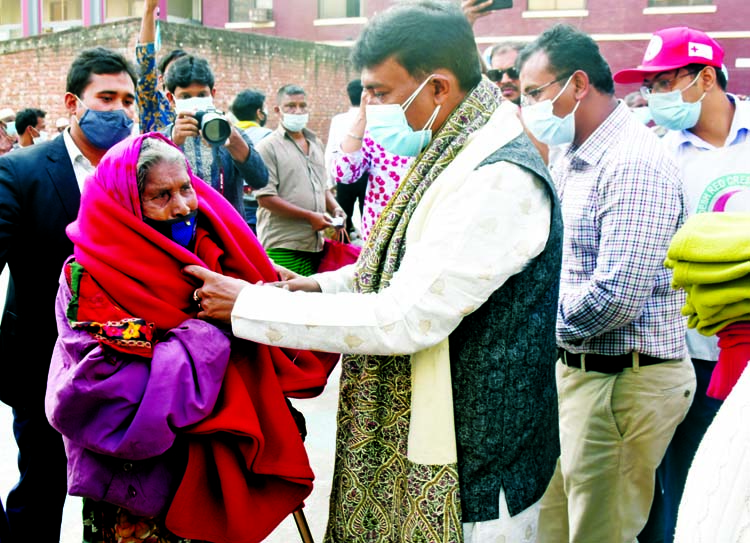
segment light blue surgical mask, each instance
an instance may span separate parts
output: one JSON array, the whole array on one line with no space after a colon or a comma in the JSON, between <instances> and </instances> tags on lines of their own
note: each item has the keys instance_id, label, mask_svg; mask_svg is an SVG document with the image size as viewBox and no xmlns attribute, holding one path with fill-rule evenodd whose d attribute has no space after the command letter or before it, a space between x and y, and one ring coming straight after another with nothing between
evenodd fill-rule
<instances>
[{"instance_id":1,"label":"light blue surgical mask","mask_svg":"<svg viewBox=\"0 0 750 543\"><path fill-rule=\"evenodd\" d=\"M414 131L409 125L404 112L409 107L433 76L431 74L402 105L397 104L367 105L366 110L367 121L366 128L373 140L389 152L396 155L406 157L415 157L427 146L432 138L432 126L440 110L440 104L436 107L422 130Z\"/></svg>"},{"instance_id":2,"label":"light blue surgical mask","mask_svg":"<svg viewBox=\"0 0 750 543\"><path fill-rule=\"evenodd\" d=\"M525 125L537 140L548 145L555 146L573 142L575 135L575 113L581 102L577 101L575 106L571 113L562 118L554 115L553 109L554 103L563 93L572 79L572 74L558 94L552 100L546 100L530 105L522 107L522 117Z\"/></svg>"},{"instance_id":3,"label":"light blue surgical mask","mask_svg":"<svg viewBox=\"0 0 750 543\"><path fill-rule=\"evenodd\" d=\"M306 127L309 120L309 113L299 114L283 113L282 120L282 124L285 128L291 132L300 132Z\"/></svg>"},{"instance_id":4,"label":"light blue surgical mask","mask_svg":"<svg viewBox=\"0 0 750 543\"><path fill-rule=\"evenodd\" d=\"M6 133L10 136L16 136L17 134L17 130L15 125L15 121L10 121L6 123Z\"/></svg>"},{"instance_id":5,"label":"light blue surgical mask","mask_svg":"<svg viewBox=\"0 0 750 543\"><path fill-rule=\"evenodd\" d=\"M664 93L656 93L652 92L647 96L648 106L654 121L658 125L671 130L686 130L695 126L699 119L702 105L702 101L706 94L705 91L698 101L691 103L683 101L682 93L688 89L696 83L701 74L699 72L693 81L683 89L678 89Z\"/></svg>"},{"instance_id":6,"label":"light blue surgical mask","mask_svg":"<svg viewBox=\"0 0 750 543\"><path fill-rule=\"evenodd\" d=\"M633 114L642 124L647 125L652 120L652 116L649 107L638 107L630 110Z\"/></svg>"}]
</instances>

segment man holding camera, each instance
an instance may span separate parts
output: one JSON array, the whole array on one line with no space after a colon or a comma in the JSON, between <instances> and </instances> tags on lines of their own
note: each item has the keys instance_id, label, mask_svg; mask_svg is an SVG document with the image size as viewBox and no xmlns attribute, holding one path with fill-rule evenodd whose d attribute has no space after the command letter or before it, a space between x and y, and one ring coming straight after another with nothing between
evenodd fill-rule
<instances>
[{"instance_id":1,"label":"man holding camera","mask_svg":"<svg viewBox=\"0 0 750 543\"><path fill-rule=\"evenodd\" d=\"M258 238L272 260L277 264L304 276L308 276L316 272L323 249L323 230L330 227L342 228L345 223L346 215L327 186L323 146L314 133L306 128L309 116L305 91L297 85L285 85L277 92L277 104L273 109L279 120L279 127L258 144L258 150L269 169L269 182L267 187L255 193L258 203L257 222Z\"/></svg>"},{"instance_id":2,"label":"man holding camera","mask_svg":"<svg viewBox=\"0 0 750 543\"><path fill-rule=\"evenodd\" d=\"M184 153L194 173L221 193L244 218L243 189L244 182L255 190L264 187L268 182L268 171L261 157L254 149L250 140L236 128L214 107L213 100L215 93L213 74L206 60L192 55L187 55L173 62L168 69L166 76L167 97L176 112L175 123L167 126L164 132Z\"/></svg>"}]
</instances>

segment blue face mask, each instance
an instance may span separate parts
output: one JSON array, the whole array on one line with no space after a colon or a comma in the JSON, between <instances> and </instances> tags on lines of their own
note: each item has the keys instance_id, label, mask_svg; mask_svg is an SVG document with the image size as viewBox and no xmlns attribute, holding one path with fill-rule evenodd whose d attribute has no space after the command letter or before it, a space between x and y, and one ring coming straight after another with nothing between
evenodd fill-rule
<instances>
[{"instance_id":1,"label":"blue face mask","mask_svg":"<svg viewBox=\"0 0 750 543\"><path fill-rule=\"evenodd\" d=\"M433 76L431 74L402 105L397 104L369 105L366 108L367 123L366 128L373 140L390 153L405 157L415 157L427 146L432 138L432 125L440 110L440 104L436 107L422 130L414 131L409 125L405 115L406 110Z\"/></svg>"},{"instance_id":2,"label":"blue face mask","mask_svg":"<svg viewBox=\"0 0 750 543\"><path fill-rule=\"evenodd\" d=\"M648 103L648 107L655 123L670 130L686 130L695 126L699 119L701 111L702 101L705 96L705 91L698 101L692 103L684 102L682 93L695 84L700 76L700 72L696 77L687 87L664 93L650 93L647 98Z\"/></svg>"},{"instance_id":3,"label":"blue face mask","mask_svg":"<svg viewBox=\"0 0 750 543\"><path fill-rule=\"evenodd\" d=\"M96 148L106 150L123 140L131 135L134 122L125 114L124 110L100 111L87 108L84 114L78 122L79 127L90 143Z\"/></svg>"},{"instance_id":4,"label":"blue face mask","mask_svg":"<svg viewBox=\"0 0 750 543\"><path fill-rule=\"evenodd\" d=\"M190 245L195 235L197 222L197 209L191 213L183 217L169 220L156 220L145 217L143 218L144 222L166 237L186 248Z\"/></svg>"},{"instance_id":5,"label":"blue face mask","mask_svg":"<svg viewBox=\"0 0 750 543\"><path fill-rule=\"evenodd\" d=\"M548 145L556 146L573 142L575 135L575 119L574 114L581 102L577 101L573 111L564 117L558 117L553 114L553 104L565 90L572 79L572 74L558 94L552 100L545 100L532 105L522 107L522 117L525 125L537 140Z\"/></svg>"}]
</instances>

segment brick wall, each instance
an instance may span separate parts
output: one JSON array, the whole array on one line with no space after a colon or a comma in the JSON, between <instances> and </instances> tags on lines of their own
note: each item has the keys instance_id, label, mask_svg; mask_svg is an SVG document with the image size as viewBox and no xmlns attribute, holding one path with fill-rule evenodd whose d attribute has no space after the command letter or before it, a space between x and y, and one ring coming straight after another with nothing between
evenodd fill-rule
<instances>
[{"instance_id":1,"label":"brick wall","mask_svg":"<svg viewBox=\"0 0 750 543\"><path fill-rule=\"evenodd\" d=\"M216 76L216 106L226 110L237 92L246 88L258 88L267 95L266 104L270 113L277 88L288 83L300 84L307 91L310 105L310 128L326 139L331 116L347 109L349 104L345 90L346 84L355 75L348 61L348 49L305 42L174 23L164 23L162 27L162 53L178 47L207 58ZM0 83L0 107L10 107L16 111L26 107L39 107L47 112L48 123L65 114L63 99L67 71L77 52L86 47L99 46L112 47L133 60L140 22L137 18L112 23L22 39L0 42L0 73L6 74ZM276 117L271 113L268 123L272 128L276 126Z\"/></svg>"}]
</instances>

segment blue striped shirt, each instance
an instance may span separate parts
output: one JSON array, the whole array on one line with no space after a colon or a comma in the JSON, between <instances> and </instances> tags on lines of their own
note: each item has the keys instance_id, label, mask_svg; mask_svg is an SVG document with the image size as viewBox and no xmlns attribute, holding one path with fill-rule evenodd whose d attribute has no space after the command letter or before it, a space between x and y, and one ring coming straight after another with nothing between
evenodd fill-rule
<instances>
[{"instance_id":1,"label":"blue striped shirt","mask_svg":"<svg viewBox=\"0 0 750 543\"><path fill-rule=\"evenodd\" d=\"M552 172L560 197L565 228L557 330L558 345L572 352L617 355L634 351L664 359L682 358L685 354L685 322L679 311L684 301L683 293L671 289L671 273L663 265L670 239L685 219L685 215L679 170L656 136L636 119L621 102L590 137L578 147L572 146L558 159Z\"/></svg>"}]
</instances>

